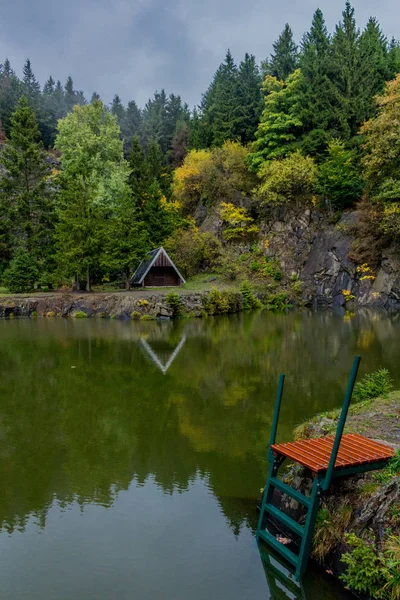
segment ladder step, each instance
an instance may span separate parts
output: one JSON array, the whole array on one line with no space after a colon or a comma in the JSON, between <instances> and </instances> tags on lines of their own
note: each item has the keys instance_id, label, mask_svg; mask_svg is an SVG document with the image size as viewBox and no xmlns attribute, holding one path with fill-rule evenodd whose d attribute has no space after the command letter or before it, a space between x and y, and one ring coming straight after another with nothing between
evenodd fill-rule
<instances>
[{"instance_id":1,"label":"ladder step","mask_svg":"<svg viewBox=\"0 0 400 600\"><path fill-rule=\"evenodd\" d=\"M285 494L296 500L299 503L303 505L308 508L310 504L310 500L303 494L299 492L293 488L289 486L279 479L272 476L269 481L270 485L271 485Z\"/></svg>"},{"instance_id":2,"label":"ladder step","mask_svg":"<svg viewBox=\"0 0 400 600\"><path fill-rule=\"evenodd\" d=\"M296 568L299 561L298 557L284 545L277 540L273 535L266 530L258 530L258 537L259 537L273 548L283 557Z\"/></svg>"},{"instance_id":3,"label":"ladder step","mask_svg":"<svg viewBox=\"0 0 400 600\"><path fill-rule=\"evenodd\" d=\"M265 510L272 516L291 529L295 533L299 536L303 538L304 531L304 527L280 510L271 504L265 504Z\"/></svg>"}]
</instances>

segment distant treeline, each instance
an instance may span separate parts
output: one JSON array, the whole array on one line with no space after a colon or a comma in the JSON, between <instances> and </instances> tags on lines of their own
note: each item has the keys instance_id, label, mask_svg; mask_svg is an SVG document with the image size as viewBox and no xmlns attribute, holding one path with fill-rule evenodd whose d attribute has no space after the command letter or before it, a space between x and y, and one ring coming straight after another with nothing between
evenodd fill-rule
<instances>
[{"instance_id":1,"label":"distant treeline","mask_svg":"<svg viewBox=\"0 0 400 600\"><path fill-rule=\"evenodd\" d=\"M188 148L206 148L221 145L228 140L238 140L244 144L253 141L263 108L262 80L269 74L284 82L299 67L303 76L301 85L290 103L302 125L292 124L296 140L300 138L303 149L310 155L322 153L332 135L347 140L356 134L362 123L373 115L376 108L373 97L383 90L384 82L393 78L400 70L400 46L395 39L388 41L377 20L372 16L362 31L357 27L352 6L347 2L341 20L331 35L327 30L322 13L319 9L314 15L310 29L297 45L288 23L273 46L273 53L258 65L254 56L247 54L237 66L229 50L223 63L218 68L199 105L192 110L178 95L156 92L141 109L132 99L125 107L116 93L109 109L118 118L126 154L130 151L132 136L137 133L145 149L151 139L157 141L167 164L174 166L180 164ZM56 136L57 121L71 111L74 104L84 104L88 101L81 90L76 90L70 76L64 84L50 76L42 88L35 76L29 58L24 65L22 79L18 78L8 59L0 66L0 117L5 134L10 134L11 116L21 95L25 95L34 109L45 148L52 148ZM95 91L91 99L100 98Z\"/></svg>"}]
</instances>

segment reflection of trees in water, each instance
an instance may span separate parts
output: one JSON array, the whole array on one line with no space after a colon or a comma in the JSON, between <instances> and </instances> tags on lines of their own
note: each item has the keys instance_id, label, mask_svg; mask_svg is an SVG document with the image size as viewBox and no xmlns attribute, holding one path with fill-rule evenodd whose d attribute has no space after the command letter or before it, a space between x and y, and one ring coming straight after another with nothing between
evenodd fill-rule
<instances>
[{"instance_id":1,"label":"reflection of trees in water","mask_svg":"<svg viewBox=\"0 0 400 600\"><path fill-rule=\"evenodd\" d=\"M306 312L286 315L245 315L169 323L130 323L51 321L0 323L2 377L0 381L0 472L3 492L0 501L0 521L6 529L22 528L31 514L44 526L46 513L55 496L60 504L96 502L109 507L119 491L144 482L151 475L165 493L186 491L199 473L216 496L231 528L237 533L242 523L253 526L251 510L264 479L266 447L278 372L283 371L288 375L283 405L281 437L289 437L294 424L319 410L339 404L353 354L362 348L364 370L398 363L400 351L395 343L398 323L382 315L365 313L345 319L327 312L315 315ZM148 358L139 345L139 339L143 336L153 348L175 349L184 335L186 340L165 376Z\"/></svg>"}]
</instances>

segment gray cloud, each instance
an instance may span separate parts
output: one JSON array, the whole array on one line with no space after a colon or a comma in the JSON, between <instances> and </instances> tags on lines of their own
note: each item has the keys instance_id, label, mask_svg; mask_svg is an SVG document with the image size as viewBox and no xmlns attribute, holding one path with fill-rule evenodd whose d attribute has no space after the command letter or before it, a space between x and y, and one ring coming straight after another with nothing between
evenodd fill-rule
<instances>
[{"instance_id":1,"label":"gray cloud","mask_svg":"<svg viewBox=\"0 0 400 600\"><path fill-rule=\"evenodd\" d=\"M114 93L119 93L125 103L134 98L142 106L157 88L179 94L191 105L198 103L229 46L238 63L246 52L255 54L259 61L269 55L272 45L286 22L290 23L298 41L309 27L313 13L318 6L313 0L287 0L281 3L270 0L199 0L78 0L60 3L53 0L0 0L0 57L9 58L15 70L20 74L25 58L30 57L36 75L42 84L50 74L64 82L68 75L72 75L76 88L83 89L88 98L95 89L106 102L110 102ZM376 16L388 37L400 37L400 7L397 0L354 0L358 25L363 28L369 16ZM319 5L324 12L328 27L333 30L345 3L320 0Z\"/></svg>"}]
</instances>

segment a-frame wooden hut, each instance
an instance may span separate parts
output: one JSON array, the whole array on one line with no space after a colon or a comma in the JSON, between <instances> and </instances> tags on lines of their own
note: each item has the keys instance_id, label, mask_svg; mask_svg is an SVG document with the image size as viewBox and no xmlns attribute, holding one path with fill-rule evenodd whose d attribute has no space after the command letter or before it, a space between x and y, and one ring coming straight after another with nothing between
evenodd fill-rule
<instances>
[{"instance_id":1,"label":"a-frame wooden hut","mask_svg":"<svg viewBox=\"0 0 400 600\"><path fill-rule=\"evenodd\" d=\"M150 287L175 286L180 286L185 280L163 247L161 247L147 253L146 257L139 266L135 272L130 282L133 287L138 285Z\"/></svg>"}]
</instances>

